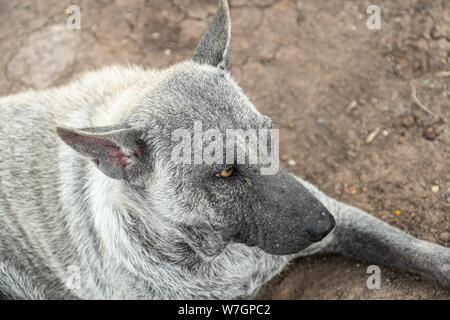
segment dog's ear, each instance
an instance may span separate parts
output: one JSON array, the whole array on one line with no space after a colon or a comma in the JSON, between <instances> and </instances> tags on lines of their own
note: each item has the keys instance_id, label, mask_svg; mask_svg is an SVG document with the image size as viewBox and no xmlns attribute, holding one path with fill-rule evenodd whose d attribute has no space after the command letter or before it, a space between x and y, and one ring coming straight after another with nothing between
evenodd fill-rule
<instances>
[{"instance_id":1,"label":"dog's ear","mask_svg":"<svg viewBox=\"0 0 450 320\"><path fill-rule=\"evenodd\" d=\"M62 140L68 145L83 156L92 160L102 172L111 178L116 179L123 179L129 181L135 180L141 175L145 166L145 161L148 153L146 145L143 139L144 131L139 129L121 128L99 128L77 129L57 127L57 133Z\"/></svg>"},{"instance_id":2,"label":"dog's ear","mask_svg":"<svg viewBox=\"0 0 450 320\"><path fill-rule=\"evenodd\" d=\"M231 28L230 13L227 0L219 0L219 8L207 32L205 33L200 41L193 59L196 62L203 64L207 64L215 66L228 71L230 67L230 48Z\"/></svg>"}]
</instances>

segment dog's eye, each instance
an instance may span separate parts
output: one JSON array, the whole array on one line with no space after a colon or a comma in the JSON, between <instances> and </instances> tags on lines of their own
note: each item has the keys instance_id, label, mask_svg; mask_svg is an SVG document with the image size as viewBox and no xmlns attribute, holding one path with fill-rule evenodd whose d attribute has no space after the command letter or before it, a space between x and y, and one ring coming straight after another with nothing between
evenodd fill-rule
<instances>
[{"instance_id":1,"label":"dog's eye","mask_svg":"<svg viewBox=\"0 0 450 320\"><path fill-rule=\"evenodd\" d=\"M217 177L224 178L228 178L232 176L233 176L234 172L234 168L230 167L222 170L216 174Z\"/></svg>"}]
</instances>

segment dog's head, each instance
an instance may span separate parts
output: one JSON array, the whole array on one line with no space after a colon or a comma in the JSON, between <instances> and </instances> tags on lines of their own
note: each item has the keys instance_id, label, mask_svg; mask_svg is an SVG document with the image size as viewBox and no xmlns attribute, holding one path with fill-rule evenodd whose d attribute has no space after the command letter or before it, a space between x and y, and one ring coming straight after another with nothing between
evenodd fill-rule
<instances>
[{"instance_id":1,"label":"dog's head","mask_svg":"<svg viewBox=\"0 0 450 320\"><path fill-rule=\"evenodd\" d=\"M159 84L150 90L144 99L123 116L123 122L115 127L79 129L58 128L58 133L62 140L82 155L88 158L109 178L122 181L126 202L124 206L138 213L144 226L152 227L152 220L176 228L191 247L209 255L214 255L220 252L228 242L237 242L258 247L271 254L281 255L296 253L325 237L334 226L334 219L320 201L316 198L293 176L281 168L264 172L268 165L278 166L277 158L268 156L273 155L278 143L270 119L258 112L230 75L230 18L227 2L223 0L209 29L201 40L193 60L175 66L160 75ZM229 149L230 134L243 139L233 144ZM245 160L238 158L239 151L243 152ZM257 161L250 161L251 154L257 156ZM145 228L133 228L142 232L146 233ZM255 137L258 143L249 143Z\"/></svg>"}]
</instances>

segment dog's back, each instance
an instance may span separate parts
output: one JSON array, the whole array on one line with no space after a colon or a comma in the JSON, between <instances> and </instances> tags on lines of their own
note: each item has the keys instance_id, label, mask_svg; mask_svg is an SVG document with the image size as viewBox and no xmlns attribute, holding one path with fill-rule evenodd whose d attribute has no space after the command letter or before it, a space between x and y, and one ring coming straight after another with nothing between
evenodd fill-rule
<instances>
[{"instance_id":1,"label":"dog's back","mask_svg":"<svg viewBox=\"0 0 450 320\"><path fill-rule=\"evenodd\" d=\"M144 81L147 86L152 78L150 73L136 67L131 68L110 67L86 75L66 86L41 92L32 91L0 99L0 189L0 270L0 293L4 298L25 297L41 297L38 289L33 286L41 281L52 289L45 292L59 296L64 296L64 289L59 279L65 278L68 266L84 264L75 253L85 250L77 237L95 242L95 236L89 233L90 228L89 221L71 215L70 204L63 198L70 198L77 202L76 194L71 194L72 172L64 166L65 161L60 161L65 147L60 143L55 131L57 125L90 127L98 124L105 125L114 120L114 112L98 113L99 109L115 108L117 97L132 96ZM93 116L99 114L108 115L101 118ZM25 288L21 291L15 291L19 287ZM26 274L19 270L28 270Z\"/></svg>"}]
</instances>

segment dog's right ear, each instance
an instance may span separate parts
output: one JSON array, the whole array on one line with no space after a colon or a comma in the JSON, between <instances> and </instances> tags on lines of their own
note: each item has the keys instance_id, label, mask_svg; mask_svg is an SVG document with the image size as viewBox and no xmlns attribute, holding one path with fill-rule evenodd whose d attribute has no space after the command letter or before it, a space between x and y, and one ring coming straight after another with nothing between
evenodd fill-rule
<instances>
[{"instance_id":1,"label":"dog's right ear","mask_svg":"<svg viewBox=\"0 0 450 320\"><path fill-rule=\"evenodd\" d=\"M128 181L132 181L139 177L143 172L145 165L146 155L148 154L146 145L143 139L144 131L139 129L123 128L97 128L81 129L63 128L59 127L56 132L62 140L68 145L83 156L92 160L103 173L113 179L123 179Z\"/></svg>"},{"instance_id":2,"label":"dog's right ear","mask_svg":"<svg viewBox=\"0 0 450 320\"><path fill-rule=\"evenodd\" d=\"M230 12L227 0L218 0L219 6L217 13L210 25L208 31L203 36L197 48L197 50L193 58L194 61L203 64L208 64L228 71L230 67L230 50L231 28Z\"/></svg>"}]
</instances>

